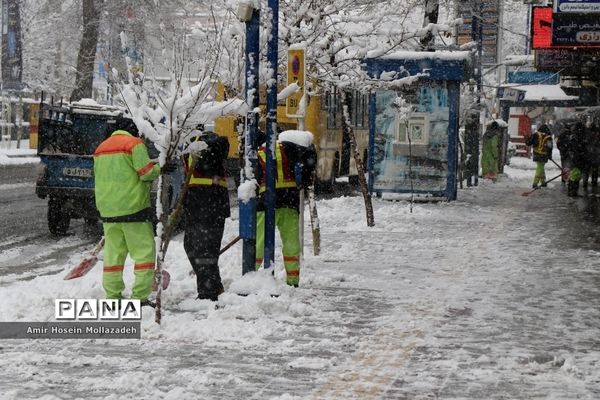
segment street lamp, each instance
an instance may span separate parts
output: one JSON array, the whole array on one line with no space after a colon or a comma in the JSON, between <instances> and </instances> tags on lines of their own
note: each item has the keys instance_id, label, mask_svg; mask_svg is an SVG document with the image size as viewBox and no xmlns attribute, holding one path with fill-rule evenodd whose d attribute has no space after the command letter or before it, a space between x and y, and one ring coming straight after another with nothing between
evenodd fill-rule
<instances>
[{"instance_id":1,"label":"street lamp","mask_svg":"<svg viewBox=\"0 0 600 400\"><path fill-rule=\"evenodd\" d=\"M238 5L238 9L236 14L238 18L241 22L243 22L247 23L251 21L253 15L254 9L253 5L248 2L244 1L240 1Z\"/></svg>"},{"instance_id":2,"label":"street lamp","mask_svg":"<svg viewBox=\"0 0 600 400\"><path fill-rule=\"evenodd\" d=\"M245 62L245 96L250 110L247 114L243 140L244 164L241 169L242 184L247 191L256 190L252 180L255 179L254 172L258 169L257 140L257 135L259 116L258 110L259 104L259 58L260 12L247 2L243 1L238 5L237 16L246 25ZM255 269L256 242L256 196L247 197L241 189L238 193L240 197L239 206L239 231L240 237L243 241L242 266L242 273L245 274Z\"/></svg>"}]
</instances>

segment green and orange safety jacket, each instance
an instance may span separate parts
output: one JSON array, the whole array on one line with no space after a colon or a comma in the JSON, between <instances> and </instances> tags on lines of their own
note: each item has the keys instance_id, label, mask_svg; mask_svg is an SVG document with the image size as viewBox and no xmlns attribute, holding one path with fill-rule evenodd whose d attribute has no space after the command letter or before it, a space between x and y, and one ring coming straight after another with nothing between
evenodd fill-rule
<instances>
[{"instance_id":1,"label":"green and orange safety jacket","mask_svg":"<svg viewBox=\"0 0 600 400\"><path fill-rule=\"evenodd\" d=\"M282 151L282 146L281 142L276 142L276 152L275 156L277 173L275 187L277 189L295 188L297 187L293 169L290 164L288 155L286 151ZM259 161L263 172L266 170L266 150L264 146L258 150ZM259 192L262 193L266 190L265 179L261 179Z\"/></svg>"},{"instance_id":2,"label":"green and orange safety jacket","mask_svg":"<svg viewBox=\"0 0 600 400\"><path fill-rule=\"evenodd\" d=\"M107 139L99 145L94 155L95 201L101 217L110 218L131 215L150 207L150 182L160 175L160 167L149 160L147 149L142 139L135 137L125 130L117 130Z\"/></svg>"},{"instance_id":3,"label":"green and orange safety jacket","mask_svg":"<svg viewBox=\"0 0 600 400\"><path fill-rule=\"evenodd\" d=\"M309 185L311 180L312 174L316 165L316 153L314 146L304 147L292 142L286 141L277 141L275 149L276 168L277 172L275 186L276 191L275 208L290 208L298 210L299 202L299 190L295 175L295 166L299 163L302 167L302 178L301 185ZM258 211L264 210L264 202L266 170L266 150L264 146L258 150L260 169L258 172L259 190L259 194L257 206Z\"/></svg>"}]
</instances>

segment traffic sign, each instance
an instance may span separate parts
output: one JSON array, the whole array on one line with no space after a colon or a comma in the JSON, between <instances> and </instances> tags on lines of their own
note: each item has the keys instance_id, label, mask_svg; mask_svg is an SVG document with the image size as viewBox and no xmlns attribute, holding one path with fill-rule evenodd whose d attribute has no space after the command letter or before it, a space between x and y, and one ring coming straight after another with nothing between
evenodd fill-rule
<instances>
[{"instance_id":1,"label":"traffic sign","mask_svg":"<svg viewBox=\"0 0 600 400\"><path fill-rule=\"evenodd\" d=\"M300 90L289 96L286 100L286 113L287 117L300 118L304 116L300 109L300 102L305 92L305 52L303 48L288 49L288 80L287 78L288 85L295 83L300 87Z\"/></svg>"},{"instance_id":2,"label":"traffic sign","mask_svg":"<svg viewBox=\"0 0 600 400\"><path fill-rule=\"evenodd\" d=\"M501 87L497 89L497 98L502 100L506 100L516 102L522 102L525 97L525 91L517 89L505 87Z\"/></svg>"}]
</instances>

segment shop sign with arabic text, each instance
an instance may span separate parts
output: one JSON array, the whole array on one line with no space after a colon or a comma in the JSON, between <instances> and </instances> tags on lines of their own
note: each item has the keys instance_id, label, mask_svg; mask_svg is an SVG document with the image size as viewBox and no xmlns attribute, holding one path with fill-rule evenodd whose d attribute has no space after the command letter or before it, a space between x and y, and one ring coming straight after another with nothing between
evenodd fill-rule
<instances>
[{"instance_id":1,"label":"shop sign with arabic text","mask_svg":"<svg viewBox=\"0 0 600 400\"><path fill-rule=\"evenodd\" d=\"M600 17L596 14L578 14L558 13L553 15L552 34L552 44L559 46L574 46L581 47L596 46L600 45Z\"/></svg>"},{"instance_id":2,"label":"shop sign with arabic text","mask_svg":"<svg viewBox=\"0 0 600 400\"><path fill-rule=\"evenodd\" d=\"M554 13L600 13L600 0L554 0Z\"/></svg>"}]
</instances>

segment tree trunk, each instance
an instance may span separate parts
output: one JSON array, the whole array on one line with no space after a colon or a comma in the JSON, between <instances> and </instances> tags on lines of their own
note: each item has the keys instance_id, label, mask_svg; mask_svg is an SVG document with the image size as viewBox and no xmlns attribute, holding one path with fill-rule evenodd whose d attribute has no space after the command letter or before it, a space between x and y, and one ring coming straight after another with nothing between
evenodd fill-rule
<instances>
[{"instance_id":1,"label":"tree trunk","mask_svg":"<svg viewBox=\"0 0 600 400\"><path fill-rule=\"evenodd\" d=\"M343 107L343 113L342 124L343 130L350 140L358 176L360 187L365 204L365 209L367 221L367 225L370 227L374 226L374 214L371 200L371 196L368 191L367 182L365 176L365 171L360 152L358 151L356 139L352 128L349 123L350 119L349 110L349 99L344 90L340 90Z\"/></svg>"},{"instance_id":2,"label":"tree trunk","mask_svg":"<svg viewBox=\"0 0 600 400\"><path fill-rule=\"evenodd\" d=\"M96 5L94 0L83 0L82 6L83 14L83 33L78 55L75 88L72 93L70 100L75 101L85 98L92 98L92 90L94 67L99 30L100 12Z\"/></svg>"},{"instance_id":3,"label":"tree trunk","mask_svg":"<svg viewBox=\"0 0 600 400\"><path fill-rule=\"evenodd\" d=\"M438 20L439 12L439 0L425 0L425 14L424 18L423 27L427 27L430 23L437 24ZM432 33L429 30L424 37L420 39L420 44L423 50L428 50L433 51L434 38Z\"/></svg>"},{"instance_id":4,"label":"tree trunk","mask_svg":"<svg viewBox=\"0 0 600 400\"><path fill-rule=\"evenodd\" d=\"M317 257L320 253L321 246L320 231L320 223L318 214L316 204L314 189L314 182L316 179L316 174L313 173L313 183L306 188L309 206L311 224L313 244L313 254Z\"/></svg>"}]
</instances>

